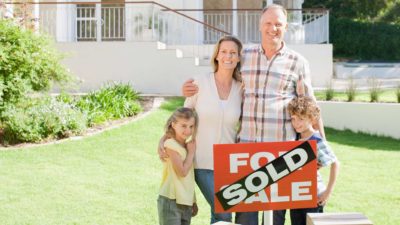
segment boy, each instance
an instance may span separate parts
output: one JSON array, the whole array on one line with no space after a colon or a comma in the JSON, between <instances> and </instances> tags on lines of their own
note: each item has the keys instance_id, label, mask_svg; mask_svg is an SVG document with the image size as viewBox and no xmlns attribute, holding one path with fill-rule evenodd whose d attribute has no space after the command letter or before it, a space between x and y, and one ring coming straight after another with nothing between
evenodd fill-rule
<instances>
[{"instance_id":1,"label":"boy","mask_svg":"<svg viewBox=\"0 0 400 225\"><path fill-rule=\"evenodd\" d=\"M306 213L323 213L323 208L327 202L333 190L339 170L339 162L331 149L326 142L320 135L320 134L313 129L313 125L320 119L320 110L316 103L312 98L305 96L301 96L293 99L288 106L288 111L291 117L291 121L294 128L299 135L299 140L317 140L317 156L318 168L323 167L330 166L330 174L328 183L326 187L323 182L320 173L318 172L317 180L318 202L318 206L314 208L292 209L290 213L292 225L306 225Z\"/></svg>"}]
</instances>

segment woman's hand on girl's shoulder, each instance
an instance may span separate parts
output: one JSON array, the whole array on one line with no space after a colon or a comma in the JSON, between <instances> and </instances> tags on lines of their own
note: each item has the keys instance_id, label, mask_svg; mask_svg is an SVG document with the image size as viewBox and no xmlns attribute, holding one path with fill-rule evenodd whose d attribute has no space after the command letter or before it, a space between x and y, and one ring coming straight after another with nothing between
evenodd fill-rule
<instances>
[{"instance_id":1,"label":"woman's hand on girl's shoulder","mask_svg":"<svg viewBox=\"0 0 400 225\"><path fill-rule=\"evenodd\" d=\"M166 139L167 139L165 135L162 137L161 138L159 142L158 149L157 153L158 152L159 157L162 162L165 162L168 157L169 157L164 147L164 143Z\"/></svg>"}]
</instances>

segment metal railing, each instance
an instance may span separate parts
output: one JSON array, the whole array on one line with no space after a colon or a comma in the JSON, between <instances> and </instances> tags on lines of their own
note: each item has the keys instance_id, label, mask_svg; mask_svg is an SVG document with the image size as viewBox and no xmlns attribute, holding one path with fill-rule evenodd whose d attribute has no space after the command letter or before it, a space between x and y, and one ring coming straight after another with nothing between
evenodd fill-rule
<instances>
[{"instance_id":1,"label":"metal railing","mask_svg":"<svg viewBox=\"0 0 400 225\"><path fill-rule=\"evenodd\" d=\"M324 9L304 9L300 10L292 9L288 9L288 20L289 28L285 38L286 42L290 44L312 44L329 43L329 11ZM245 43L261 43L261 37L259 33L259 26L260 10L253 10L249 9L241 10L228 10L223 9L221 10L204 10L204 19L205 23L224 30L237 36Z\"/></svg>"},{"instance_id":2,"label":"metal railing","mask_svg":"<svg viewBox=\"0 0 400 225\"><path fill-rule=\"evenodd\" d=\"M214 44L222 34L233 34L237 36L245 43L257 43L261 42L258 30L260 11L248 9L240 10L223 9L219 10L209 10L187 9L174 10L167 7L151 1L142 2L127 2L123 4L113 4L90 2L75 2L9 3L2 3L2 10L0 10L0 16L4 17L17 12L17 17L29 15L35 22L35 27L42 31L54 36L57 41L160 41L177 44ZM329 11L322 9L314 9L292 10L288 9L289 30L286 36L286 40L289 44L302 43L329 43ZM31 11L23 13L23 9Z\"/></svg>"},{"instance_id":3,"label":"metal railing","mask_svg":"<svg viewBox=\"0 0 400 225\"><path fill-rule=\"evenodd\" d=\"M227 34L233 34L239 37L244 44L253 43L260 43L260 34L258 30L259 24L260 10L195 10L191 9L175 10L152 1L143 1L141 2L128 2L116 4L93 2L51 2L29 3L1 3L0 8L0 14L1 18L13 16L18 17L21 21L30 22L30 28L49 34L58 42L109 41L159 41L165 43L167 47L172 46L185 49L182 56L195 56L201 59L211 54L213 48L209 46L215 44L220 37ZM314 10L304 9L302 10L288 10L289 30L285 37L288 44L316 43L329 43L329 14L327 10Z\"/></svg>"}]
</instances>

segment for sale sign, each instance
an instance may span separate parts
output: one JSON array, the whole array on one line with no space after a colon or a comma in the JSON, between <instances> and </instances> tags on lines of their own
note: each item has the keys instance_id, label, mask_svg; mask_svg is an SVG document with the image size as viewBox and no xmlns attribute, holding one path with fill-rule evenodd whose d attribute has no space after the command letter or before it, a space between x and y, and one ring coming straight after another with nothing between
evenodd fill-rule
<instances>
[{"instance_id":1,"label":"for sale sign","mask_svg":"<svg viewBox=\"0 0 400 225\"><path fill-rule=\"evenodd\" d=\"M317 206L317 186L316 141L291 141L288 142L250 143L228 144L222 144L214 145L215 206L216 212L239 212L269 210L300 208L308 208Z\"/></svg>"}]
</instances>

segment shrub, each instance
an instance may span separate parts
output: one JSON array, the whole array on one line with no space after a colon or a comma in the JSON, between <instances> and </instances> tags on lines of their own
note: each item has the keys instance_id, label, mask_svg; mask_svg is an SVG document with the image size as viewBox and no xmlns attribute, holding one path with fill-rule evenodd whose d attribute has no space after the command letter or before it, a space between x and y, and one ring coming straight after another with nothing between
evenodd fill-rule
<instances>
[{"instance_id":1,"label":"shrub","mask_svg":"<svg viewBox=\"0 0 400 225\"><path fill-rule=\"evenodd\" d=\"M346 93L347 97L347 101L350 102L354 101L356 94L357 88L353 78L351 76L349 79L348 86L345 93Z\"/></svg>"},{"instance_id":2,"label":"shrub","mask_svg":"<svg viewBox=\"0 0 400 225\"><path fill-rule=\"evenodd\" d=\"M369 80L368 78L369 87L370 101L373 102L378 102L379 100L379 95L380 95L382 91L380 85L381 85L378 79L374 78L370 78Z\"/></svg>"},{"instance_id":3,"label":"shrub","mask_svg":"<svg viewBox=\"0 0 400 225\"><path fill-rule=\"evenodd\" d=\"M334 57L343 57L361 60L375 60L396 61L400 60L400 51L393 51L393 49L400 49L400 39L398 38L400 35L400 25L366 21L354 21L350 19L330 17L329 31L330 35L330 40L333 44L333 51Z\"/></svg>"},{"instance_id":4,"label":"shrub","mask_svg":"<svg viewBox=\"0 0 400 225\"><path fill-rule=\"evenodd\" d=\"M397 102L400 103L400 84L399 84L396 89Z\"/></svg>"},{"instance_id":5,"label":"shrub","mask_svg":"<svg viewBox=\"0 0 400 225\"><path fill-rule=\"evenodd\" d=\"M334 96L334 91L332 81L330 81L327 85L325 92L325 100L328 101L332 100Z\"/></svg>"},{"instance_id":6,"label":"shrub","mask_svg":"<svg viewBox=\"0 0 400 225\"><path fill-rule=\"evenodd\" d=\"M38 142L47 138L59 138L68 137L75 134L79 134L85 130L87 118L84 113L68 104L58 101L55 99L47 97L42 99L35 99L30 102L21 102L17 105L8 105L3 112L2 115L4 138L4 144L11 144L21 142Z\"/></svg>"},{"instance_id":7,"label":"shrub","mask_svg":"<svg viewBox=\"0 0 400 225\"><path fill-rule=\"evenodd\" d=\"M34 91L39 91L48 90L54 81L62 85L71 80L71 78L66 69L59 63L63 56L59 53L53 45L51 39L42 35L37 34L29 30L19 27L13 20L5 19L1 19L0 22L0 113L5 106L9 104L16 104L22 99L26 97L27 93Z\"/></svg>"},{"instance_id":8,"label":"shrub","mask_svg":"<svg viewBox=\"0 0 400 225\"><path fill-rule=\"evenodd\" d=\"M117 119L121 118L135 115L142 110L140 105L138 101L139 97L137 92L133 90L129 84L114 83L110 84L106 84L104 87L97 91L90 93L86 96L82 97L76 104L83 112L87 112L88 116L88 125L99 124L111 119Z\"/></svg>"}]
</instances>

